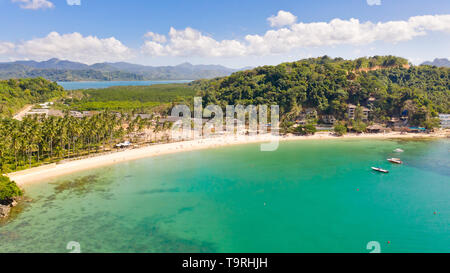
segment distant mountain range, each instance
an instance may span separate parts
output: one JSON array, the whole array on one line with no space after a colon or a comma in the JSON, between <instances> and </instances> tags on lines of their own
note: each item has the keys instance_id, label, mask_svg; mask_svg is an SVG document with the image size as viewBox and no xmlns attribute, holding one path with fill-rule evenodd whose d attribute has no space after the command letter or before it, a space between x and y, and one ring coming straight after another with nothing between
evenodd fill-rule
<instances>
[{"instance_id":1,"label":"distant mountain range","mask_svg":"<svg viewBox=\"0 0 450 273\"><path fill-rule=\"evenodd\" d=\"M208 79L217 77L228 76L232 73L244 69L233 69L218 65L193 65L189 63L185 63L175 66L163 66L157 67L140 65L122 62L112 63L99 63L91 65L76 62L61 60L55 58L47 61L38 62L36 61L20 61L5 63L0 63L0 79L42 77L54 81L104 81L127 80L187 80Z\"/></svg>"},{"instance_id":2,"label":"distant mountain range","mask_svg":"<svg viewBox=\"0 0 450 273\"><path fill-rule=\"evenodd\" d=\"M449 60L445 58L440 58L442 59L437 58L432 62L428 61L423 63L422 65L428 65L440 67L450 67L450 60Z\"/></svg>"}]
</instances>

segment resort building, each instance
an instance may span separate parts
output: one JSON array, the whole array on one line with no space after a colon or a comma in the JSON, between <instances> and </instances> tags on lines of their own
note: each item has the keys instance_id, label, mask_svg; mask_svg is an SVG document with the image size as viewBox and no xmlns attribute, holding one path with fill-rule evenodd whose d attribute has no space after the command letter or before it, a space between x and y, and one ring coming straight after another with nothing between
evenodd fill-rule
<instances>
[{"instance_id":1,"label":"resort building","mask_svg":"<svg viewBox=\"0 0 450 273\"><path fill-rule=\"evenodd\" d=\"M450 128L450 114L439 114L439 118L441 121L440 125L441 125L442 128Z\"/></svg>"},{"instance_id":2,"label":"resort building","mask_svg":"<svg viewBox=\"0 0 450 273\"><path fill-rule=\"evenodd\" d=\"M50 109L48 113L48 116L63 117L64 117L64 114L62 110Z\"/></svg>"},{"instance_id":3,"label":"resort building","mask_svg":"<svg viewBox=\"0 0 450 273\"><path fill-rule=\"evenodd\" d=\"M333 124L338 120L332 115L323 115L321 118L324 123L327 124Z\"/></svg>"},{"instance_id":4,"label":"resort building","mask_svg":"<svg viewBox=\"0 0 450 273\"><path fill-rule=\"evenodd\" d=\"M69 115L76 118L83 118L83 113L76 111L71 111L70 110Z\"/></svg>"},{"instance_id":5,"label":"resort building","mask_svg":"<svg viewBox=\"0 0 450 273\"><path fill-rule=\"evenodd\" d=\"M52 102L46 102L38 105L41 107L39 108L44 109L49 109L51 105L52 106L54 103Z\"/></svg>"},{"instance_id":6,"label":"resort building","mask_svg":"<svg viewBox=\"0 0 450 273\"><path fill-rule=\"evenodd\" d=\"M39 115L45 115L47 117L49 113L49 109L33 109L31 110L25 114L26 116Z\"/></svg>"},{"instance_id":7,"label":"resort building","mask_svg":"<svg viewBox=\"0 0 450 273\"><path fill-rule=\"evenodd\" d=\"M351 119L355 119L356 115L356 110L358 106L357 106L350 104L348 106L348 118ZM368 120L370 111L371 110L365 107L361 106L362 110L362 119L364 120Z\"/></svg>"},{"instance_id":8,"label":"resort building","mask_svg":"<svg viewBox=\"0 0 450 273\"><path fill-rule=\"evenodd\" d=\"M316 119L318 116L317 110L313 108L306 108L305 110L306 118L309 119Z\"/></svg>"},{"instance_id":9,"label":"resort building","mask_svg":"<svg viewBox=\"0 0 450 273\"><path fill-rule=\"evenodd\" d=\"M84 112L76 111L70 111L69 114L71 116L77 118L91 117L98 113L99 112L93 111L82 111Z\"/></svg>"}]
</instances>

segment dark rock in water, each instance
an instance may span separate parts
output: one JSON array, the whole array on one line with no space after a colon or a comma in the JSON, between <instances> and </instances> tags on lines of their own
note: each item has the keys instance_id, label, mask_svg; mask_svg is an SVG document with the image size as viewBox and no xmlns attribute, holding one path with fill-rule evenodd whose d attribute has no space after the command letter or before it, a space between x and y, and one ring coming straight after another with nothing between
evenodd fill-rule
<instances>
[{"instance_id":1,"label":"dark rock in water","mask_svg":"<svg viewBox=\"0 0 450 273\"><path fill-rule=\"evenodd\" d=\"M0 218L6 218L9 216L11 209L12 208L18 205L18 200L14 199L10 199L12 200L1 200L0 203Z\"/></svg>"}]
</instances>

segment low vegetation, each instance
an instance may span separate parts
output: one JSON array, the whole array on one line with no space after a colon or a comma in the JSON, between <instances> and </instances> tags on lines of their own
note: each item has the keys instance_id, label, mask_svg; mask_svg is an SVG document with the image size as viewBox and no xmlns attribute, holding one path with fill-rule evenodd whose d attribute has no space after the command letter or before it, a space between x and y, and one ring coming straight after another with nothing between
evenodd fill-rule
<instances>
[{"instance_id":1,"label":"low vegetation","mask_svg":"<svg viewBox=\"0 0 450 273\"><path fill-rule=\"evenodd\" d=\"M8 202L16 197L22 196L22 190L17 186L15 182L11 181L8 177L1 175L0 176L0 204L4 202Z\"/></svg>"},{"instance_id":2,"label":"low vegetation","mask_svg":"<svg viewBox=\"0 0 450 273\"><path fill-rule=\"evenodd\" d=\"M347 132L347 128L344 123L339 123L334 126L334 133L338 136L342 136L346 134Z\"/></svg>"},{"instance_id":3,"label":"low vegetation","mask_svg":"<svg viewBox=\"0 0 450 273\"><path fill-rule=\"evenodd\" d=\"M164 85L140 86L112 87L104 89L79 90L70 92L71 99L65 100L71 109L83 111L84 110L122 110L129 111L135 109L144 112L148 112L148 110L164 104L171 105L172 103L181 102L191 103L196 92L192 86L188 84L166 84Z\"/></svg>"}]
</instances>

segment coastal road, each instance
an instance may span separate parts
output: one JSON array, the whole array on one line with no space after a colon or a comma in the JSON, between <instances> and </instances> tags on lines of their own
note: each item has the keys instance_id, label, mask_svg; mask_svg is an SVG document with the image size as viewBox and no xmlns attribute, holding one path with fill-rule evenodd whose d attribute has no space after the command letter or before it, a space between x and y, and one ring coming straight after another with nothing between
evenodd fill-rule
<instances>
[{"instance_id":1,"label":"coastal road","mask_svg":"<svg viewBox=\"0 0 450 273\"><path fill-rule=\"evenodd\" d=\"M21 121L26 114L27 113L33 108L33 105L28 105L26 106L16 114L13 118L17 120Z\"/></svg>"}]
</instances>

